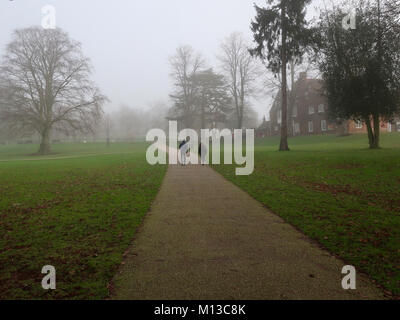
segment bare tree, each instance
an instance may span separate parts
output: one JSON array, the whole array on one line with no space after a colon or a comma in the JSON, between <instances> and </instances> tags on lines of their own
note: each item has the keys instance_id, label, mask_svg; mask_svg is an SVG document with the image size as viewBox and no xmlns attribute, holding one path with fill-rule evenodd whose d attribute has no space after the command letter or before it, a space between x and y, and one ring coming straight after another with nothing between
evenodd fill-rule
<instances>
[{"instance_id":1,"label":"bare tree","mask_svg":"<svg viewBox=\"0 0 400 320\"><path fill-rule=\"evenodd\" d=\"M188 128L192 126L194 119L195 109L196 107L194 101L194 87L191 80L201 69L205 64L204 60L200 55L195 53L192 47L188 46L178 47L174 56L170 58L170 64L172 69L171 76L175 82L176 91L170 96L174 101L174 113L179 113L185 126Z\"/></svg>"},{"instance_id":2,"label":"bare tree","mask_svg":"<svg viewBox=\"0 0 400 320\"><path fill-rule=\"evenodd\" d=\"M91 67L88 59L83 56L80 43L70 39L68 35L60 29L44 29L37 27L15 30L11 43L7 46L5 55L0 70L0 85L5 93L0 96L0 117L18 127L37 132L41 138L39 154L48 154L50 150L50 135L52 130L86 132L91 131L94 125L101 116L102 112L102 105L106 99L94 85L90 79Z\"/></svg>"},{"instance_id":3,"label":"bare tree","mask_svg":"<svg viewBox=\"0 0 400 320\"><path fill-rule=\"evenodd\" d=\"M229 83L231 93L235 109L237 121L237 128L241 129L243 127L243 123L245 108L248 99L256 93L256 86L255 84L260 72L257 62L251 55L248 50L248 44L241 33L233 33L221 43L221 54L217 57L219 59L226 78Z\"/></svg>"}]
</instances>

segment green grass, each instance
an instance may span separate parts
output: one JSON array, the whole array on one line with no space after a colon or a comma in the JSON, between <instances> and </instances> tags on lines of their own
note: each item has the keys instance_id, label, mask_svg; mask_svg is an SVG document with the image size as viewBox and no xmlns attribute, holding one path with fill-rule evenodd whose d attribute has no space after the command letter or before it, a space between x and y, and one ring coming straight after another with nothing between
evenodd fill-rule
<instances>
[{"instance_id":1,"label":"green grass","mask_svg":"<svg viewBox=\"0 0 400 320\"><path fill-rule=\"evenodd\" d=\"M145 157L146 143L114 144L110 148L100 144L58 144L53 146L54 155L38 157L30 155L37 151L37 145L20 145L0 146L0 299L100 299L108 296L107 285L117 270L137 228L155 196L165 173L166 166L148 166ZM400 134L384 134L382 138L382 150L367 150L367 138L363 134L346 137L318 136L289 139L292 152L284 153L277 152L278 138L270 138L256 141L255 170L251 176L234 176L235 166L213 166L216 170L241 187L277 214L331 251L370 276L395 294L400 295ZM54 265L57 271L57 291L44 291L41 287L41 268L45 265Z\"/></svg>"},{"instance_id":2,"label":"green grass","mask_svg":"<svg viewBox=\"0 0 400 320\"><path fill-rule=\"evenodd\" d=\"M108 296L108 284L115 273L143 217L148 210L158 190L166 170L166 166L149 166L145 158L146 143L135 144L115 144L108 148L100 144L61 144L52 146L58 160L43 160L50 157L34 157L28 155L37 151L37 145L6 146L0 146L0 299L101 299ZM42 275L41 270L44 265L54 265L57 273L57 291L44 291L41 286ZM22 159L36 160L40 161L19 161Z\"/></svg>"},{"instance_id":3,"label":"green grass","mask_svg":"<svg viewBox=\"0 0 400 320\"><path fill-rule=\"evenodd\" d=\"M114 143L108 148L105 143L89 143L85 144L81 143L65 143L53 144L51 148L51 155L39 156L35 155L38 150L38 145L33 144L21 145L0 145L0 162L18 160L26 160L30 161L34 160L51 159L59 159L72 158L85 156L92 156L100 154L116 154L133 153L138 146L145 146L145 143L138 143L131 144L125 143ZM132 146L135 146L133 149Z\"/></svg>"},{"instance_id":4,"label":"green grass","mask_svg":"<svg viewBox=\"0 0 400 320\"><path fill-rule=\"evenodd\" d=\"M356 135L345 137L325 136L302 137L290 139L291 152L277 152L280 138L269 138L257 141L255 148L255 170L251 176L235 176L235 165L225 165L213 166L217 171L236 184L277 214L334 253L367 274L378 283L396 295L400 295L400 134L383 134L382 139L382 150L368 150L366 135Z\"/></svg>"}]
</instances>

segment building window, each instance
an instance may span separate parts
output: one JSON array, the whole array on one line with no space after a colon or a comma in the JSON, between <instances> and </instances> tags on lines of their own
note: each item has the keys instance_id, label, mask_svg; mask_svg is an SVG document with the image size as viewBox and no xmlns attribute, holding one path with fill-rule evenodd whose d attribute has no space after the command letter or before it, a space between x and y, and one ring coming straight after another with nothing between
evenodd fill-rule
<instances>
[{"instance_id":1,"label":"building window","mask_svg":"<svg viewBox=\"0 0 400 320\"><path fill-rule=\"evenodd\" d=\"M362 129L363 127L363 125L361 121L356 121L356 126L355 124L356 129Z\"/></svg>"},{"instance_id":2,"label":"building window","mask_svg":"<svg viewBox=\"0 0 400 320\"><path fill-rule=\"evenodd\" d=\"M294 126L294 130L295 134L299 134L300 132L300 127L299 123L295 123Z\"/></svg>"},{"instance_id":3,"label":"building window","mask_svg":"<svg viewBox=\"0 0 400 320\"><path fill-rule=\"evenodd\" d=\"M327 131L327 124L326 120L322 120L321 123L321 130L323 131Z\"/></svg>"},{"instance_id":4,"label":"building window","mask_svg":"<svg viewBox=\"0 0 400 320\"><path fill-rule=\"evenodd\" d=\"M309 115L310 115L314 114L315 110L314 111L314 106L309 106Z\"/></svg>"},{"instance_id":5,"label":"building window","mask_svg":"<svg viewBox=\"0 0 400 320\"><path fill-rule=\"evenodd\" d=\"M324 113L325 112L325 108L324 104L320 104L318 107L318 112L320 113Z\"/></svg>"},{"instance_id":6,"label":"building window","mask_svg":"<svg viewBox=\"0 0 400 320\"><path fill-rule=\"evenodd\" d=\"M313 121L309 121L308 123L309 133L313 133L314 129L313 128Z\"/></svg>"},{"instance_id":7,"label":"building window","mask_svg":"<svg viewBox=\"0 0 400 320\"><path fill-rule=\"evenodd\" d=\"M275 131L278 131L278 126L275 126Z\"/></svg>"},{"instance_id":8,"label":"building window","mask_svg":"<svg viewBox=\"0 0 400 320\"><path fill-rule=\"evenodd\" d=\"M298 113L298 111L297 106L295 106L294 105L293 110L292 114L293 112L293 117L297 117Z\"/></svg>"}]
</instances>

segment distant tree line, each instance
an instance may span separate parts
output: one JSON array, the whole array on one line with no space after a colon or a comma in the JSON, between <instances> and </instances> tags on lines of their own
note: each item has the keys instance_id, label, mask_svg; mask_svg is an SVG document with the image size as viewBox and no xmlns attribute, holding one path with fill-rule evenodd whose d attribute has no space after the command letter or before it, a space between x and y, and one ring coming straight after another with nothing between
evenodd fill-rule
<instances>
[{"instance_id":1,"label":"distant tree line","mask_svg":"<svg viewBox=\"0 0 400 320\"><path fill-rule=\"evenodd\" d=\"M34 27L16 30L0 64L0 137L7 139L17 136L37 135L40 139L39 155L51 153L51 132L58 132L73 136L103 134L109 141L112 134L120 137L141 136L146 128L145 122L162 128L168 119L177 119L186 127L212 128L219 123L231 128L255 127L257 118L250 102L261 93L272 88L282 95L282 117L281 138L279 150L288 152L288 105L293 104L295 98L290 90L293 86L296 69L306 56L318 67L324 86L322 94L326 95L329 106L330 117L336 121L352 120L361 121L366 124L370 148L380 148L380 122L393 120L400 112L400 0L345 0L339 5L323 10L319 19L315 22L306 20L306 10L311 0L267 0L266 7L255 6L256 15L251 24L254 43L248 42L243 35L234 32L222 42L217 56L219 65L211 66L190 46L179 47L169 61L174 88L170 95L172 106L166 107L153 119L153 114L126 107L103 118L103 106L107 99L91 80L92 67L88 58L83 55L80 43L73 40L62 29L45 29ZM343 19L350 13L342 8L353 8L357 24L354 29L343 28ZM291 87L287 82L290 69ZM264 81L265 88L258 87Z\"/></svg>"},{"instance_id":2,"label":"distant tree line","mask_svg":"<svg viewBox=\"0 0 400 320\"><path fill-rule=\"evenodd\" d=\"M252 58L248 50L250 46L240 33L233 33L222 42L218 56L219 65L217 66L218 72L214 68L207 66L205 59L190 46L179 47L176 51L175 55L170 58L171 76L174 81L174 91L170 95L173 105L169 112L170 118L181 121L182 125L187 128L192 128L196 126L203 128L212 128L218 123L224 123L226 127L237 128L242 128L246 125L255 126L257 122L257 115L251 107L251 98L257 94L257 81L261 71L256 60Z\"/></svg>"},{"instance_id":3,"label":"distant tree line","mask_svg":"<svg viewBox=\"0 0 400 320\"><path fill-rule=\"evenodd\" d=\"M158 101L150 104L144 108L137 108L126 105L122 105L118 108L108 113L97 127L96 134L97 139L108 142L108 144L117 141L127 141L144 140L148 131L154 128L158 128L166 130L168 124L166 120L168 113L168 105L161 101Z\"/></svg>"}]
</instances>

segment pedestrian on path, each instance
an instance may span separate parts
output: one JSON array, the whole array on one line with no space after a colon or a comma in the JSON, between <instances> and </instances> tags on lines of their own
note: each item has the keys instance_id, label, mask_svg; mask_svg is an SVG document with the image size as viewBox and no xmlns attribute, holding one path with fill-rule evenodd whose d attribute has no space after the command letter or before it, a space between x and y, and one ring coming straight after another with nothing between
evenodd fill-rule
<instances>
[{"instance_id":1,"label":"pedestrian on path","mask_svg":"<svg viewBox=\"0 0 400 320\"><path fill-rule=\"evenodd\" d=\"M182 141L179 146L180 153L181 159L181 163L182 165L186 165L186 154L188 151L189 143L188 145L189 139L188 137L187 139Z\"/></svg>"},{"instance_id":2,"label":"pedestrian on path","mask_svg":"<svg viewBox=\"0 0 400 320\"><path fill-rule=\"evenodd\" d=\"M208 151L206 146L202 143L200 142L198 150L199 155L201 159L201 164L204 166L205 165L207 152Z\"/></svg>"}]
</instances>

